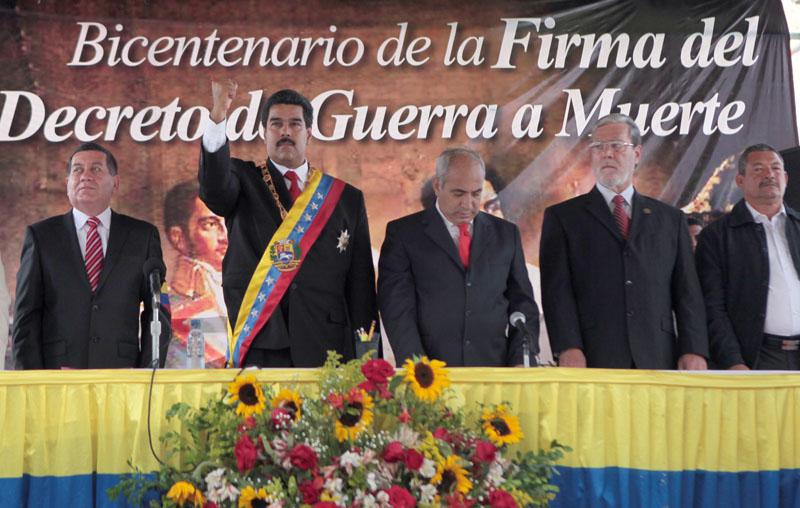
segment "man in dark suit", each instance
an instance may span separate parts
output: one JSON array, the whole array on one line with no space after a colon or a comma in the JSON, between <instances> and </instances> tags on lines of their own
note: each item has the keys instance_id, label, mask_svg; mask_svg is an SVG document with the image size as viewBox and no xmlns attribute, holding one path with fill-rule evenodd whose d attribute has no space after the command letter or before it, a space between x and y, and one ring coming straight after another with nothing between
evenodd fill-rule
<instances>
[{"instance_id":1,"label":"man in dark suit","mask_svg":"<svg viewBox=\"0 0 800 508\"><path fill-rule=\"evenodd\" d=\"M773 148L764 144L749 146L739 158L736 182L744 196L729 213L706 227L700 234L696 253L698 274L704 291L712 358L722 368L737 369L800 370L800 233L800 214L783 203L788 176L781 155Z\"/></svg>"},{"instance_id":2,"label":"man in dark suit","mask_svg":"<svg viewBox=\"0 0 800 508\"><path fill-rule=\"evenodd\" d=\"M270 367L313 367L323 365L328 350L335 350L348 359L354 356L356 331L368 330L377 318L374 275L366 210L361 191L310 166L306 158L306 147L311 138L313 111L308 99L293 90L283 90L272 95L263 106L262 115L268 159L264 165L231 158L225 130L225 120L238 86L234 81L212 82L213 108L203 136L199 176L201 198L213 212L225 218L229 233L228 249L223 262L223 291L234 335L229 354L229 363ZM330 192L314 191L318 181L321 189L328 181ZM313 217L312 225L301 222Z\"/></svg>"},{"instance_id":3,"label":"man in dark suit","mask_svg":"<svg viewBox=\"0 0 800 508\"><path fill-rule=\"evenodd\" d=\"M529 340L535 342L538 337L538 311L527 274L519 231L514 224L479 211L485 172L483 161L477 153L464 147L444 151L437 160L433 186L437 199L434 207L388 223L379 261L379 307L389 341L399 363L415 355L422 355L441 360L452 366L507 366L523 364L523 333L508 326L509 316L515 312L523 313L528 324Z\"/></svg>"},{"instance_id":4,"label":"man in dark suit","mask_svg":"<svg viewBox=\"0 0 800 508\"><path fill-rule=\"evenodd\" d=\"M148 281L142 270L148 260L155 259L163 263L158 232L153 225L112 211L109 202L120 185L116 161L109 151L96 143L83 143L72 153L67 165L67 194L73 208L68 214L53 217L29 226L26 230L17 280L13 343L17 367L23 369L148 367L151 362L151 340L149 324L153 310ZM165 308L161 313L160 361L163 367L170 336L170 316ZM143 302L144 312L139 314Z\"/></svg>"},{"instance_id":5,"label":"man in dark suit","mask_svg":"<svg viewBox=\"0 0 800 508\"><path fill-rule=\"evenodd\" d=\"M613 114L599 120L592 133L589 148L592 169L598 184L590 192L545 209L540 247L540 259L544 313L553 351L562 366L577 367L671 369L705 369L708 345L702 296L694 265L686 221L681 211L635 192L632 183L634 170L641 157L641 136L635 122L625 115Z\"/></svg>"}]
</instances>

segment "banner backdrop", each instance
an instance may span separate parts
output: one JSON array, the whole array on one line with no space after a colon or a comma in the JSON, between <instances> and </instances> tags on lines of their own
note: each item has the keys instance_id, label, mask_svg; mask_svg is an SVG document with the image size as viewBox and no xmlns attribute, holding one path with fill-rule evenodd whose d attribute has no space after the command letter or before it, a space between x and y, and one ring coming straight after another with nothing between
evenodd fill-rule
<instances>
[{"instance_id":1,"label":"banner backdrop","mask_svg":"<svg viewBox=\"0 0 800 508\"><path fill-rule=\"evenodd\" d=\"M95 140L113 149L120 164L121 188L112 205L114 209L152 222L160 228L172 284L187 316L221 316L217 268L226 247L225 225L195 203L190 182L196 178L201 118L209 114L211 78L233 78L240 86L227 129L235 157L258 160L266 156L258 125L258 103L279 88L295 88L311 98L317 113L309 156L312 164L364 190L374 248L379 250L387 221L421 209L420 192L433 170L435 157L447 146L467 145L481 152L492 171L496 211L519 225L534 282L538 279L538 241L544 207L589 190L594 183L584 151L586 131L599 116L616 111L634 116L644 135L643 158L634 181L640 192L692 211L723 209L738 199L732 179L733 155L749 144L766 141L781 150L797 145L788 32L780 0L683 2L577 1L498 2L456 1L305 2L301 6L272 1L98 2L21 2L0 11L0 132L2 180L0 187L0 246L13 295L24 225L67 211L65 167L69 153L81 141ZM225 334L220 320L212 333Z\"/></svg>"}]
</instances>

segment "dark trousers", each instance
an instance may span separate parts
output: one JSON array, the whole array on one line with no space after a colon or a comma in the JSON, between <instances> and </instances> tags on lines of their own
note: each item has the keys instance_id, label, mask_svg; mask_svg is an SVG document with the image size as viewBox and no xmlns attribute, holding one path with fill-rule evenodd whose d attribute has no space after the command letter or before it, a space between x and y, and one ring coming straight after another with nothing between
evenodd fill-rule
<instances>
[{"instance_id":1,"label":"dark trousers","mask_svg":"<svg viewBox=\"0 0 800 508\"><path fill-rule=\"evenodd\" d=\"M762 370L800 370L800 351L797 350L789 351L762 346L753 369Z\"/></svg>"},{"instance_id":2,"label":"dark trousers","mask_svg":"<svg viewBox=\"0 0 800 508\"><path fill-rule=\"evenodd\" d=\"M276 349L264 349L251 347L244 359L244 367L254 366L264 368L289 368L294 366L291 357L290 348Z\"/></svg>"}]
</instances>

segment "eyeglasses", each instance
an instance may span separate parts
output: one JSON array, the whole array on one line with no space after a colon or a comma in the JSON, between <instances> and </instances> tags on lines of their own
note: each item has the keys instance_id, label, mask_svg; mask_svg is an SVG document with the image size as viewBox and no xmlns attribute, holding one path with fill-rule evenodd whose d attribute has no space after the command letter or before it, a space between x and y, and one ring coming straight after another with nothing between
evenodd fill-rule
<instances>
[{"instance_id":1,"label":"eyeglasses","mask_svg":"<svg viewBox=\"0 0 800 508\"><path fill-rule=\"evenodd\" d=\"M632 143L629 143L617 141L611 141L607 142L594 142L590 144L588 148L594 153L604 153L609 147L613 153L620 153L624 151L628 147L632 147L637 146Z\"/></svg>"}]
</instances>

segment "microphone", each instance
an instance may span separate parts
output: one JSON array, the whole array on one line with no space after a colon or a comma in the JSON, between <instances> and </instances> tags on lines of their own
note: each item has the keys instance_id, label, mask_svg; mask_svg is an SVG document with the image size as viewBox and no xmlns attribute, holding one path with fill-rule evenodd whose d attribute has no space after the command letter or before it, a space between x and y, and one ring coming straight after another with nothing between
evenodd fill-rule
<instances>
[{"instance_id":1,"label":"microphone","mask_svg":"<svg viewBox=\"0 0 800 508\"><path fill-rule=\"evenodd\" d=\"M161 324L159 320L159 310L161 281L164 277L166 270L164 263L160 258L148 258L143 265L143 275L148 278L150 291L152 295L152 307L153 311L150 325L151 339L151 357L152 367L157 368L160 364L160 346Z\"/></svg>"},{"instance_id":2,"label":"microphone","mask_svg":"<svg viewBox=\"0 0 800 508\"><path fill-rule=\"evenodd\" d=\"M526 317L522 312L516 311L509 316L509 324L520 332L523 336L523 366L527 368L530 367L530 344L531 338L526 325Z\"/></svg>"},{"instance_id":3,"label":"microphone","mask_svg":"<svg viewBox=\"0 0 800 508\"><path fill-rule=\"evenodd\" d=\"M161 282L164 277L166 270L166 268L162 260L158 258L148 258L143 265L143 274L148 278L151 295L160 295Z\"/></svg>"}]
</instances>

